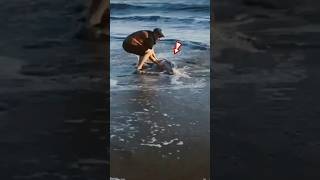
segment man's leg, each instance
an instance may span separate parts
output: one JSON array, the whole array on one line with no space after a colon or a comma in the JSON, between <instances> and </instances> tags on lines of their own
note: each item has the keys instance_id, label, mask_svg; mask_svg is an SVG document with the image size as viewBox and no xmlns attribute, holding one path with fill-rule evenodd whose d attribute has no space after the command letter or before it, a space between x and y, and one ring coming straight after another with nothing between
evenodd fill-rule
<instances>
[{"instance_id":1,"label":"man's leg","mask_svg":"<svg viewBox=\"0 0 320 180\"><path fill-rule=\"evenodd\" d=\"M141 63L144 56L138 56L138 62L136 67L140 67L139 66Z\"/></svg>"},{"instance_id":2,"label":"man's leg","mask_svg":"<svg viewBox=\"0 0 320 180\"><path fill-rule=\"evenodd\" d=\"M144 56L137 56L137 62L135 66L137 68L140 64Z\"/></svg>"},{"instance_id":3,"label":"man's leg","mask_svg":"<svg viewBox=\"0 0 320 180\"><path fill-rule=\"evenodd\" d=\"M152 51L151 50L147 50L144 56L140 56L139 61L139 63L137 69L140 70L141 70L145 62L149 59L152 54Z\"/></svg>"}]
</instances>

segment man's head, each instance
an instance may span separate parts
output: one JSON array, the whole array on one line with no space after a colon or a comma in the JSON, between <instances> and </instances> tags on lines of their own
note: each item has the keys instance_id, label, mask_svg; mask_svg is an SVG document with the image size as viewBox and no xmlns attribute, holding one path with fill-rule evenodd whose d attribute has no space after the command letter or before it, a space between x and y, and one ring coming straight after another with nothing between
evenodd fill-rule
<instances>
[{"instance_id":1,"label":"man's head","mask_svg":"<svg viewBox=\"0 0 320 180\"><path fill-rule=\"evenodd\" d=\"M157 40L163 37L164 37L164 36L161 29L159 28L155 28L153 31L155 36Z\"/></svg>"}]
</instances>

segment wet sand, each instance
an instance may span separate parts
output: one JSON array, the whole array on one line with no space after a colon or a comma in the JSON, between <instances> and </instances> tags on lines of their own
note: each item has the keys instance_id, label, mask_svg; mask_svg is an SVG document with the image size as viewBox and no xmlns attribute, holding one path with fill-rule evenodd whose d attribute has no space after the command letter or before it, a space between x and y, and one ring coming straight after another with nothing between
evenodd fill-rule
<instances>
[{"instance_id":1,"label":"wet sand","mask_svg":"<svg viewBox=\"0 0 320 180\"><path fill-rule=\"evenodd\" d=\"M115 177L136 180L152 179L156 180L165 179L171 180L182 179L198 179L209 178L210 167L209 160L210 155L209 116L208 95L209 89L206 88L193 95L196 96L188 99L180 93L191 93L184 90L172 91L165 90L153 92L149 90L125 91L117 93L111 93L111 140L110 149L111 177Z\"/></svg>"},{"instance_id":2,"label":"wet sand","mask_svg":"<svg viewBox=\"0 0 320 180\"><path fill-rule=\"evenodd\" d=\"M215 37L214 61L213 66L214 71L213 88L213 142L214 178L219 179L257 179L261 180L278 179L319 179L320 175L318 171L320 167L319 150L319 112L320 107L318 102L320 89L318 84L320 77L318 72L319 66L318 60L319 52L319 25L313 16L319 13L309 1L296 3L287 1L281 2L275 1L241 0L233 1L216 2L216 24L213 32Z\"/></svg>"},{"instance_id":3,"label":"wet sand","mask_svg":"<svg viewBox=\"0 0 320 180\"><path fill-rule=\"evenodd\" d=\"M136 75L126 76L119 80L116 85L111 85L110 116L110 149L111 177L121 178L133 180L146 180L151 179L155 180L198 179L202 180L210 178L210 143L209 90L209 69L203 73L203 69L197 73L194 71L190 78L177 80L178 84L171 84L173 79L177 74L172 76L168 75L149 76L147 75ZM187 80L196 82L194 85ZM190 69L196 68L191 65ZM134 84L130 83L134 80ZM203 84L199 83L203 80Z\"/></svg>"},{"instance_id":4,"label":"wet sand","mask_svg":"<svg viewBox=\"0 0 320 180\"><path fill-rule=\"evenodd\" d=\"M79 27L79 19L84 8L82 1L67 2L58 0L58 1L1 1L0 22L3 26L0 31L0 64L2 68L0 75L0 147L0 178L8 180L13 179L103 179L106 177L107 156L106 139L106 104L107 98L105 80L105 45L99 41L87 41L75 39L74 36Z\"/></svg>"}]
</instances>

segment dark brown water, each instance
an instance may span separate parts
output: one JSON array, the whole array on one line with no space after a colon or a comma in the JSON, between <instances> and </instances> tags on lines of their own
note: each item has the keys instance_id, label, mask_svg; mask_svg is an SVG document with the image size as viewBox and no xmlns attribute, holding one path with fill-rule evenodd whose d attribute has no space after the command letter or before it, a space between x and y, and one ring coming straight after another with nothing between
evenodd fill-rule
<instances>
[{"instance_id":1,"label":"dark brown water","mask_svg":"<svg viewBox=\"0 0 320 180\"><path fill-rule=\"evenodd\" d=\"M219 179L315 179L319 178L319 146L319 84L318 63L319 49L319 23L312 18L319 12L313 7L309 1L289 1L272 1L244 0L246 1L231 1L217 2L217 21L214 33L216 42L215 55L213 88L214 148L214 178Z\"/></svg>"},{"instance_id":2,"label":"dark brown water","mask_svg":"<svg viewBox=\"0 0 320 180\"><path fill-rule=\"evenodd\" d=\"M0 1L0 22L2 26L0 33L0 64L2 69L0 74L0 169L0 179L102 179L106 177L107 155L106 144L106 91L104 76L104 44L97 42L90 42L79 40L73 38L78 28L80 23L77 19L81 17L84 1L75 1L71 2L62 0L52 1L23 1Z\"/></svg>"}]
</instances>

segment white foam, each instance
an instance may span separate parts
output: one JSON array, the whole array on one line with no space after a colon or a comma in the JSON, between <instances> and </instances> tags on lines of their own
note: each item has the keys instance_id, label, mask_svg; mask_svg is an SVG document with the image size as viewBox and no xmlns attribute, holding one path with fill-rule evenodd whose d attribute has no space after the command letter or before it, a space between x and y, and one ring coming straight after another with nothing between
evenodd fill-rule
<instances>
[{"instance_id":1,"label":"white foam","mask_svg":"<svg viewBox=\"0 0 320 180\"><path fill-rule=\"evenodd\" d=\"M173 69L174 73L174 77L178 77L181 78L179 77L187 78L191 78L187 71L187 70L191 68L187 66L185 66L181 68L175 68Z\"/></svg>"},{"instance_id":2,"label":"white foam","mask_svg":"<svg viewBox=\"0 0 320 180\"><path fill-rule=\"evenodd\" d=\"M178 138L174 138L176 139L173 139L167 142L168 141L165 141L161 144L165 145L168 145L174 142L174 141L178 141Z\"/></svg>"},{"instance_id":3,"label":"white foam","mask_svg":"<svg viewBox=\"0 0 320 180\"><path fill-rule=\"evenodd\" d=\"M174 86L166 87L158 87L158 89L163 90L170 89L174 90L187 89L199 89L204 88L207 84L204 80L200 80L194 83L183 84Z\"/></svg>"},{"instance_id":4,"label":"white foam","mask_svg":"<svg viewBox=\"0 0 320 180\"><path fill-rule=\"evenodd\" d=\"M118 81L113 79L110 79L110 88L118 86L117 85Z\"/></svg>"},{"instance_id":5,"label":"white foam","mask_svg":"<svg viewBox=\"0 0 320 180\"><path fill-rule=\"evenodd\" d=\"M202 69L200 70L195 70L192 72L197 73L210 73L211 72L210 69Z\"/></svg>"},{"instance_id":6,"label":"white foam","mask_svg":"<svg viewBox=\"0 0 320 180\"><path fill-rule=\"evenodd\" d=\"M153 143L156 142L156 138L154 137L153 136L150 142L149 140L149 143Z\"/></svg>"},{"instance_id":7,"label":"white foam","mask_svg":"<svg viewBox=\"0 0 320 180\"><path fill-rule=\"evenodd\" d=\"M177 76L171 78L171 84L176 85L182 85L183 83L184 82L180 81L180 77L175 77Z\"/></svg>"},{"instance_id":8,"label":"white foam","mask_svg":"<svg viewBox=\"0 0 320 180\"><path fill-rule=\"evenodd\" d=\"M149 90L147 89L154 90L170 90L191 89L199 89L203 88L209 83L204 80L206 79L196 79L192 82L186 82L186 79L191 79L191 78L188 73L188 69L191 67L185 66L181 68L175 68L174 70L175 74L171 76L169 76L170 80L170 84L164 83L160 83L160 84L152 82L153 83L148 84L148 86L143 86L143 90ZM110 86L111 92L116 91L129 91L140 90L142 89L142 85L138 83L139 84L128 84L124 85L118 84L118 81L114 79L110 79ZM160 75L167 76L169 75L162 74Z\"/></svg>"},{"instance_id":9,"label":"white foam","mask_svg":"<svg viewBox=\"0 0 320 180\"><path fill-rule=\"evenodd\" d=\"M111 139L115 137L116 137L116 135L112 135L114 134L110 135L110 137Z\"/></svg>"},{"instance_id":10,"label":"white foam","mask_svg":"<svg viewBox=\"0 0 320 180\"><path fill-rule=\"evenodd\" d=\"M177 83L172 86L165 85L161 86L156 85L152 86L152 85L144 89L145 90L149 89L152 90L172 90L189 89L200 89L205 87L206 85L206 83L205 82L200 80L194 83L182 84L184 83ZM130 85L122 86L116 85L118 86L111 87L111 91L130 91L142 89L137 85Z\"/></svg>"},{"instance_id":11,"label":"white foam","mask_svg":"<svg viewBox=\"0 0 320 180\"><path fill-rule=\"evenodd\" d=\"M183 145L184 144L183 141L179 141L176 145Z\"/></svg>"},{"instance_id":12,"label":"white foam","mask_svg":"<svg viewBox=\"0 0 320 180\"><path fill-rule=\"evenodd\" d=\"M146 146L155 147L161 148L163 146L160 144L152 144L146 143L148 144L141 143L140 145Z\"/></svg>"}]
</instances>

